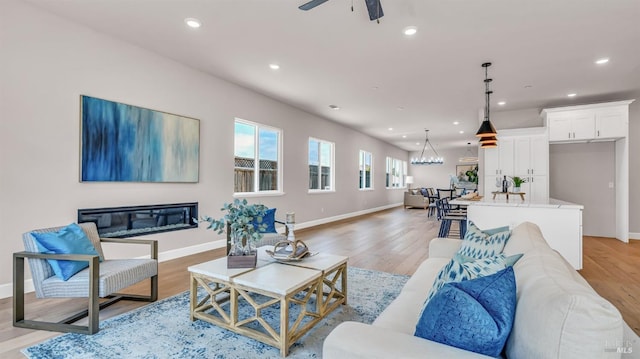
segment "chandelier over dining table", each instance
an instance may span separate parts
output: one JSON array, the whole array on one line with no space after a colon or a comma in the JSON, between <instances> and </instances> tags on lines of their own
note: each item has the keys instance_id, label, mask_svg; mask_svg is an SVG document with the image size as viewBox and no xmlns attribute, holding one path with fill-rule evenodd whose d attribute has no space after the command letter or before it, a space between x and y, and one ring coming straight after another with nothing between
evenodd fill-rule
<instances>
[{"instance_id":1,"label":"chandelier over dining table","mask_svg":"<svg viewBox=\"0 0 640 359\"><path fill-rule=\"evenodd\" d=\"M428 135L429 130L425 129L425 140L423 148L421 153L419 157L415 157L411 159L411 165L432 165L443 164L444 160L437 152L429 140ZM425 151L427 148L428 145L431 150L436 156L425 156Z\"/></svg>"}]
</instances>

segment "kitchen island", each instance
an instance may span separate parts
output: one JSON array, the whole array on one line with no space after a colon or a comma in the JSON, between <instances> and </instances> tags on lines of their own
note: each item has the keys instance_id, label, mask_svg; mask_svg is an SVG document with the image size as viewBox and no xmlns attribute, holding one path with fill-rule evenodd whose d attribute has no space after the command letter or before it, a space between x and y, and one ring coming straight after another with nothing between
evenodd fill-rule
<instances>
[{"instance_id":1,"label":"kitchen island","mask_svg":"<svg viewBox=\"0 0 640 359\"><path fill-rule=\"evenodd\" d=\"M525 221L533 222L539 226L545 239L552 248L557 251L577 270L582 269L582 205L562 201L550 198L546 201L537 202L523 201L519 198L513 196L510 200L485 198L479 201L473 201L461 199L450 200L450 204L467 206L467 220L474 222L479 228L484 229L505 226L512 228Z\"/></svg>"}]
</instances>

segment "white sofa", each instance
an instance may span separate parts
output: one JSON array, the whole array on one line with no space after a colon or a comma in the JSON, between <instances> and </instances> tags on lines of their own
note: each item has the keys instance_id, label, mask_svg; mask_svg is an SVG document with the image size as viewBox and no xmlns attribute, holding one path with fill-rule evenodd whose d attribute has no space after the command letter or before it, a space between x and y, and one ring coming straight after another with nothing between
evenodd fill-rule
<instances>
[{"instance_id":1,"label":"white sofa","mask_svg":"<svg viewBox=\"0 0 640 359\"><path fill-rule=\"evenodd\" d=\"M640 340L626 324L618 311L610 302L599 296L579 274L558 254L549 247L537 226L526 221L515 228L503 251L508 255L523 253L523 257L513 266L517 287L517 304L514 325L505 348L507 358L530 358L535 359L554 358L626 358L637 357L640 350ZM459 248L461 240L438 238L431 241L429 247L430 257L422 263L397 297L371 325L354 322L345 322L336 327L325 340L323 348L323 358L331 359L358 358L488 358L479 354L413 336L418 317L437 273L446 264Z\"/></svg>"}]
</instances>

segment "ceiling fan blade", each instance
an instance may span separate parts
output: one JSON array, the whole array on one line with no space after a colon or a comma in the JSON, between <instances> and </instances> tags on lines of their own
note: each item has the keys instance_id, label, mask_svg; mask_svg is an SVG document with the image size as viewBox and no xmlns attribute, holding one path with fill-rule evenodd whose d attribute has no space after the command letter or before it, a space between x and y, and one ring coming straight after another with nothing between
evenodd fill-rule
<instances>
[{"instance_id":1,"label":"ceiling fan blade","mask_svg":"<svg viewBox=\"0 0 640 359\"><path fill-rule=\"evenodd\" d=\"M329 0L312 0L308 2L300 6L299 5L299 9L306 11L315 8L315 7L324 3Z\"/></svg>"},{"instance_id":2,"label":"ceiling fan blade","mask_svg":"<svg viewBox=\"0 0 640 359\"><path fill-rule=\"evenodd\" d=\"M365 0L369 15L371 21L381 18L384 14L381 5L380 0Z\"/></svg>"}]
</instances>

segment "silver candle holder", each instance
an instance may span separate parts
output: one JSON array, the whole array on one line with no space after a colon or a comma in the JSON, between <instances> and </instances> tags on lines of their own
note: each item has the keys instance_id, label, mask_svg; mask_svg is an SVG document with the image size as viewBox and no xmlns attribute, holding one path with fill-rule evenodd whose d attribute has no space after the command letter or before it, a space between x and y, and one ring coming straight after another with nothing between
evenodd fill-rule
<instances>
[{"instance_id":1,"label":"silver candle holder","mask_svg":"<svg viewBox=\"0 0 640 359\"><path fill-rule=\"evenodd\" d=\"M295 241L294 229L295 219L295 214L296 213L292 212L286 214L286 219L285 224L287 228L288 232L287 240L291 243L287 246L285 250L288 251L293 251L293 247L292 245Z\"/></svg>"}]
</instances>

